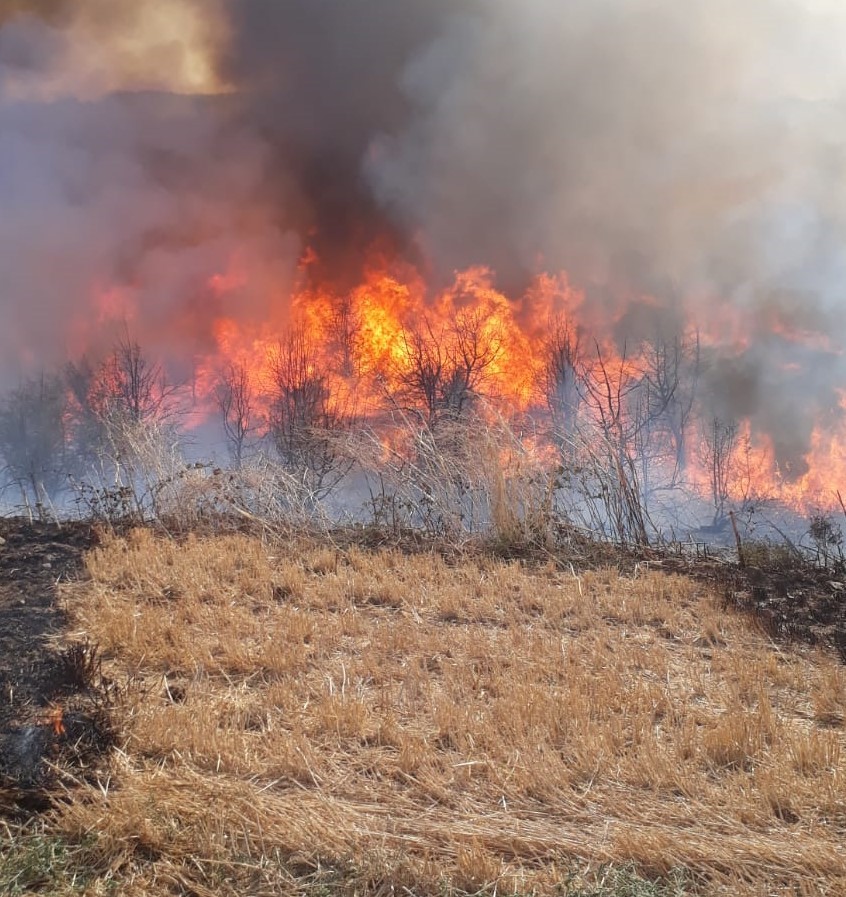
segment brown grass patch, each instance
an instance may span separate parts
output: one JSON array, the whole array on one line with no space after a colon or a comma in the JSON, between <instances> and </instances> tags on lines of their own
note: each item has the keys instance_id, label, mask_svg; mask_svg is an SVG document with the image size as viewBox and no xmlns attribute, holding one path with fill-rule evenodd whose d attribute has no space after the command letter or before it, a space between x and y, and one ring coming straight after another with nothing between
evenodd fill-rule
<instances>
[{"instance_id":1,"label":"brown grass patch","mask_svg":"<svg viewBox=\"0 0 846 897\"><path fill-rule=\"evenodd\" d=\"M611 570L575 575L479 557L448 565L440 556L295 544L267 546L254 537L226 536L167 541L141 530L98 547L86 559L90 580L65 592L78 633L99 644L111 676L139 682L123 710L126 741L109 786L81 790L55 814L54 831L86 847L87 862L104 877L120 876L122 893L292 894L329 878L339 890L424 893L494 889L499 893L552 893L570 869L633 862L648 875L687 869L704 893L846 893L846 768L843 749L844 677L836 662L821 653L782 651L740 617L722 611L696 582L646 571L624 579Z\"/></svg>"}]
</instances>

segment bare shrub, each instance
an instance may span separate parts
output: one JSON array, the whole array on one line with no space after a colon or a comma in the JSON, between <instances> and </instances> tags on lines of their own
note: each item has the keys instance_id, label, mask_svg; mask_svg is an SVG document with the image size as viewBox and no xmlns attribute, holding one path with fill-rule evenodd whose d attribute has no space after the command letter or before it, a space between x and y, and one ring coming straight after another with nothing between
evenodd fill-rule
<instances>
[{"instance_id":1,"label":"bare shrub","mask_svg":"<svg viewBox=\"0 0 846 897\"><path fill-rule=\"evenodd\" d=\"M554 475L536 454L534 445L528 445L500 418L495 428L486 431L489 435L482 447L482 458L486 475L485 490L488 496L491 536L495 547L506 550L526 546L552 548L557 539L563 516L555 503L556 480Z\"/></svg>"},{"instance_id":2,"label":"bare shrub","mask_svg":"<svg viewBox=\"0 0 846 897\"><path fill-rule=\"evenodd\" d=\"M345 294L333 304L327 326L329 356L338 361L337 370L342 377L352 377L359 374L359 344L362 325L362 318L349 294Z\"/></svg>"},{"instance_id":3,"label":"bare shrub","mask_svg":"<svg viewBox=\"0 0 846 897\"><path fill-rule=\"evenodd\" d=\"M564 318L552 321L546 348L546 360L542 384L553 426L553 439L561 458L561 497L568 514L595 532L619 542L644 546L660 534L652 513L660 510L663 520L678 503L679 489L685 489L682 475L687 462L687 441L699 377L699 334L667 336L660 334L640 344L636 353L631 356L625 343L618 352L596 343L587 352L579 335Z\"/></svg>"},{"instance_id":4,"label":"bare shrub","mask_svg":"<svg viewBox=\"0 0 846 897\"><path fill-rule=\"evenodd\" d=\"M97 423L100 438L116 442L118 434L132 425L173 419L181 409L178 401L180 388L169 381L162 366L148 357L136 341L127 332L118 341L108 356L97 365L87 359L67 365L66 377L82 418Z\"/></svg>"},{"instance_id":5,"label":"bare shrub","mask_svg":"<svg viewBox=\"0 0 846 897\"><path fill-rule=\"evenodd\" d=\"M101 445L83 477L72 480L80 510L84 516L110 523L126 523L160 519L172 503L178 479L185 466L181 437L175 429L158 421L136 422L125 420L109 431L109 440Z\"/></svg>"},{"instance_id":6,"label":"bare shrub","mask_svg":"<svg viewBox=\"0 0 846 897\"><path fill-rule=\"evenodd\" d=\"M541 387L550 413L554 433L560 448L565 452L572 449L582 395L579 385L580 373L582 366L582 353L581 336L578 330L563 317L556 317L550 323L550 330L545 347L546 356L542 374Z\"/></svg>"},{"instance_id":7,"label":"bare shrub","mask_svg":"<svg viewBox=\"0 0 846 897\"><path fill-rule=\"evenodd\" d=\"M640 377L633 371L624 346L618 360L611 361L599 345L595 344L594 357L580 365L578 385L586 411L569 440L574 447L578 465L565 471L571 485L575 485L592 526L618 542L647 546L655 529L649 516L643 478L644 434L651 420L650 412L643 409Z\"/></svg>"},{"instance_id":8,"label":"bare shrub","mask_svg":"<svg viewBox=\"0 0 846 897\"><path fill-rule=\"evenodd\" d=\"M278 345L272 363L272 380L270 395L269 433L283 468L303 483L304 489L318 497L325 496L349 471L351 463L345 450L345 438L355 427L357 419L354 403L339 394L322 368L321 359L316 347L302 329L293 329Z\"/></svg>"},{"instance_id":9,"label":"bare shrub","mask_svg":"<svg viewBox=\"0 0 846 897\"><path fill-rule=\"evenodd\" d=\"M809 523L808 534L812 547L812 556L815 563L822 567L842 569L846 561L844 554L844 535L841 525L828 514L822 511L818 511L811 515Z\"/></svg>"},{"instance_id":10,"label":"bare shrub","mask_svg":"<svg viewBox=\"0 0 846 897\"><path fill-rule=\"evenodd\" d=\"M698 330L688 334L675 334L670 337L660 334L641 345L643 372L641 387L644 393L644 414L649 432L656 431L658 436L667 442L673 465L671 485L675 486L687 464L687 436L698 389L701 363L700 342Z\"/></svg>"},{"instance_id":11,"label":"bare shrub","mask_svg":"<svg viewBox=\"0 0 846 897\"><path fill-rule=\"evenodd\" d=\"M67 365L65 378L73 398L72 420L75 450L84 464L83 474L73 480L79 506L90 516L112 522L155 518L159 516L168 491L184 467L182 434L179 427L182 410L180 387L168 381L161 365L149 359L138 344L126 333L104 361L96 366L86 359Z\"/></svg>"},{"instance_id":12,"label":"bare shrub","mask_svg":"<svg viewBox=\"0 0 846 897\"><path fill-rule=\"evenodd\" d=\"M65 395L61 378L55 375L44 374L26 381L6 395L0 406L0 452L4 460L7 480L20 490L21 500L30 515L43 519L55 513L54 504L59 494L66 486L70 460L67 439Z\"/></svg>"},{"instance_id":13,"label":"bare shrub","mask_svg":"<svg viewBox=\"0 0 846 897\"><path fill-rule=\"evenodd\" d=\"M392 439L388 442L372 429L363 430L356 445L357 463L362 472L370 494L369 509L373 525L397 532L409 529L419 529L431 535L456 537L473 523L466 518L465 499L469 484L457 454L443 452L433 430L398 409L393 416Z\"/></svg>"},{"instance_id":14,"label":"bare shrub","mask_svg":"<svg viewBox=\"0 0 846 897\"><path fill-rule=\"evenodd\" d=\"M662 522L677 518L680 489L683 495L689 492L683 476L687 463L688 439L700 374L699 333L665 335L661 332L639 344L633 355L625 344L618 350L595 343L586 348L581 332L564 316L551 319L540 383L551 420L552 438L561 462L561 489L559 497L569 513L593 531L617 541L644 545L659 534L652 515L660 510Z\"/></svg>"},{"instance_id":15,"label":"bare shrub","mask_svg":"<svg viewBox=\"0 0 846 897\"><path fill-rule=\"evenodd\" d=\"M275 534L326 531L332 522L330 516L323 506L320 496L311 491L301 479L294 476L274 459L258 451L244 459L239 468L224 469L210 465L198 464L183 467L160 498L159 511L162 520L171 531L211 530L217 532L246 529L264 531Z\"/></svg>"},{"instance_id":16,"label":"bare shrub","mask_svg":"<svg viewBox=\"0 0 846 897\"><path fill-rule=\"evenodd\" d=\"M102 659L98 645L87 640L72 643L62 650L58 658L59 670L59 676L63 689L73 692L90 691L103 686Z\"/></svg>"},{"instance_id":17,"label":"bare shrub","mask_svg":"<svg viewBox=\"0 0 846 897\"><path fill-rule=\"evenodd\" d=\"M489 409L486 417L475 415L462 420L440 421L437 431L397 411L393 439L387 445L374 433L365 433L359 444L358 462L370 490L370 510L374 524L395 530L420 529L432 535L451 538L488 537L500 547L552 543L556 524L553 478L534 453L509 426L506 420Z\"/></svg>"},{"instance_id":18,"label":"bare shrub","mask_svg":"<svg viewBox=\"0 0 846 897\"><path fill-rule=\"evenodd\" d=\"M479 312L461 313L449 326L436 328L429 318L425 318L419 327L402 331L402 359L395 367L393 378L398 385L393 397L396 403L406 411L420 416L431 430L444 421L455 421L467 415L484 391L484 385L490 370L502 352L501 336L489 328Z\"/></svg>"},{"instance_id":19,"label":"bare shrub","mask_svg":"<svg viewBox=\"0 0 846 897\"><path fill-rule=\"evenodd\" d=\"M260 416L257 409L255 397L246 363L232 363L220 373L214 395L232 464L236 469L241 467L247 453L255 442L258 436Z\"/></svg>"},{"instance_id":20,"label":"bare shrub","mask_svg":"<svg viewBox=\"0 0 846 897\"><path fill-rule=\"evenodd\" d=\"M722 525L726 519L727 506L735 473L736 459L736 452L739 436L738 425L733 421L725 421L716 416L702 424L700 444L701 457L708 474L711 501L714 511L713 526Z\"/></svg>"}]
</instances>

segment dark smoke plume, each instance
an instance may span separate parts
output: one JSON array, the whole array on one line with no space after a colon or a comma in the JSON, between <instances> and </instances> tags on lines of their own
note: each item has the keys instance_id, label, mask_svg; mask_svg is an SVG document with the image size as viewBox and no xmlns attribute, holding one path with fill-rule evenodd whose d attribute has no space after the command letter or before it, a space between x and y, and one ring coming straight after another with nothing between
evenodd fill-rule
<instances>
[{"instance_id":1,"label":"dark smoke plume","mask_svg":"<svg viewBox=\"0 0 846 897\"><path fill-rule=\"evenodd\" d=\"M277 201L295 215L301 230L312 233L312 242L323 263L321 274L331 280L354 282L360 274L363 251L376 239L388 248L415 256L410 229L386 216L365 175L363 165L377 136L410 126L416 111L403 89L403 77L409 63L431 43L451 19L451 11L462 4L449 0L416 0L398 3L393 0L362 0L354 3L332 0L310 4L289 0L270 4L259 0L241 0L228 4L232 38L223 62L223 78L237 85L245 118L272 147L281 183Z\"/></svg>"}]
</instances>

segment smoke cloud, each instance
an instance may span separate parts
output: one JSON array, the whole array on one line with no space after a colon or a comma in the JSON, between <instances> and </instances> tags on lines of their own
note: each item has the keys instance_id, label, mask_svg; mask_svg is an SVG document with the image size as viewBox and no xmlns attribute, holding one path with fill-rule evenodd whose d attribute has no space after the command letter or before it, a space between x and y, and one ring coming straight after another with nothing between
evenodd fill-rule
<instances>
[{"instance_id":1,"label":"smoke cloud","mask_svg":"<svg viewBox=\"0 0 846 897\"><path fill-rule=\"evenodd\" d=\"M719 345L721 305L742 318L749 347L730 356L711 351L708 384L716 414L746 415L773 436L780 459L798 472L814 418L837 407L833 385L843 383L844 285L846 222L844 118L846 94L846 11L840 3L799 0L752 0L681 4L663 0L576 0L572 2L495 0L454 22L404 71L403 88L415 110L410 125L375 139L365 165L369 180L385 208L421 239L427 256L444 270L476 263L494 264L500 276L516 278L541 268L566 269L595 305L648 293L665 305L662 315L683 309Z\"/></svg>"},{"instance_id":2,"label":"smoke cloud","mask_svg":"<svg viewBox=\"0 0 846 897\"><path fill-rule=\"evenodd\" d=\"M89 344L102 322L134 315L139 330L189 352L203 345L219 299L207 282L233 256L253 273L225 313L279 319L302 246L315 246L324 275L342 285L358 276L363 249L377 240L424 268L435 285L470 264L489 265L507 289L540 271L564 269L585 293L595 320L644 294L653 298L638 311L613 317L617 340L638 340L667 320L696 320L705 336L706 380L715 415L747 416L773 436L781 459L797 470L815 418L836 412L844 371L846 236L846 7L834 0L718 0L680 4L671 0L380 0L303 2L251 0L170 0L120 5L108 0L0 1L0 271L5 373Z\"/></svg>"},{"instance_id":3,"label":"smoke cloud","mask_svg":"<svg viewBox=\"0 0 846 897\"><path fill-rule=\"evenodd\" d=\"M207 284L233 258L256 271L253 291L233 295L239 315L264 315L267 290L286 290L299 249L299 238L264 200L265 175L270 171L269 149L252 127L239 123L215 69L215 50L223 35L222 9L216 1L116 4L103 0L41 3L17 2L0 7L0 294L4 319L1 374L7 382L24 372L112 342L115 330L126 326L161 352L190 366L191 354L209 343L211 324L217 299Z\"/></svg>"}]
</instances>

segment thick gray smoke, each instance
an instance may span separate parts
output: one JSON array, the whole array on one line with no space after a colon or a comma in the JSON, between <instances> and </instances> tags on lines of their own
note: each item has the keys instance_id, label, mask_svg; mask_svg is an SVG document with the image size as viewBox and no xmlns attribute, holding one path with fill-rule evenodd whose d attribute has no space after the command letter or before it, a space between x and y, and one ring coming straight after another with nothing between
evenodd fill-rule
<instances>
[{"instance_id":1,"label":"thick gray smoke","mask_svg":"<svg viewBox=\"0 0 846 897\"><path fill-rule=\"evenodd\" d=\"M363 251L375 240L384 241L387 248L414 256L414 225L386 215L378 192L373 191L364 171L365 161L378 136L410 127L417 110L403 88L406 69L451 23L456 8L475 4L475 0L379 0L301 2L297 0L230 0L227 6L232 36L222 64L223 77L238 87L243 116L272 147L282 185L279 205L286 205L309 236L323 263L321 275L345 284L360 275Z\"/></svg>"},{"instance_id":2,"label":"thick gray smoke","mask_svg":"<svg viewBox=\"0 0 846 897\"><path fill-rule=\"evenodd\" d=\"M475 263L494 264L503 277L543 268L567 269L593 302L647 292L666 304L682 303L711 339L731 338L714 323L726 319L720 305L742 316L750 346L736 358L713 361L708 377L717 413L748 416L773 435L782 460L794 464L806 447L812 419L837 405L833 387L843 382L842 348L846 331L846 127L846 6L809 0L727 0L681 3L665 0L531 0L521 3L492 0L474 14L456 21L404 70L403 87L416 112L409 126L377 138L365 164L370 181L385 207L423 240L426 254L445 269ZM802 339L800 345L777 334L787 331Z\"/></svg>"},{"instance_id":3,"label":"thick gray smoke","mask_svg":"<svg viewBox=\"0 0 846 897\"><path fill-rule=\"evenodd\" d=\"M326 271L341 282L356 275L363 247L377 238L425 266L434 283L469 264L489 264L507 289L541 270L566 269L597 311L647 293L657 301L615 323L616 338L636 340L668 318L697 321L710 344L732 343L731 353L709 348L707 380L715 414L747 416L774 437L781 459L797 468L815 418L837 408L836 386L844 382L844 275L846 271L846 8L837 0L436 0L278 0L188 0L121 5L99 0L17 2L0 4L0 271L6 339L48 353L67 341L72 317L93 281L124 280L145 285L143 317L151 331L183 328L201 336L210 297L198 286L236 245L264 272L258 283L287 282L301 242L315 244ZM177 96L156 78L166 70L191 94L209 74L193 52L173 50L185 34L214 49L215 75L230 93L218 97ZM101 66L79 48L117 47ZM246 313L262 314L262 297L245 295ZM61 92L69 71L76 73L79 90Z\"/></svg>"}]
</instances>

